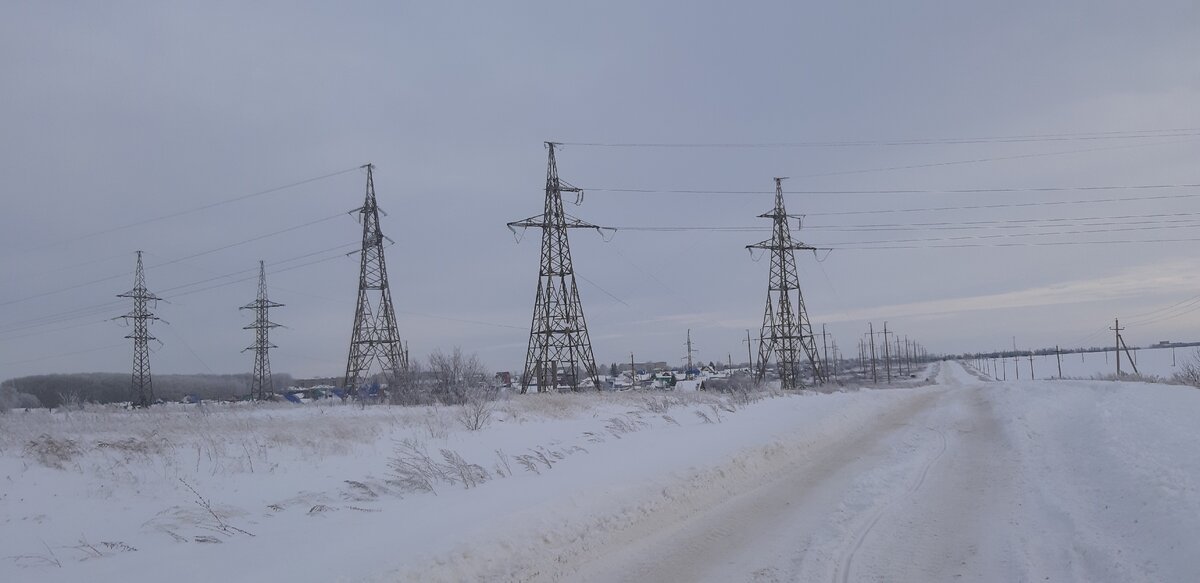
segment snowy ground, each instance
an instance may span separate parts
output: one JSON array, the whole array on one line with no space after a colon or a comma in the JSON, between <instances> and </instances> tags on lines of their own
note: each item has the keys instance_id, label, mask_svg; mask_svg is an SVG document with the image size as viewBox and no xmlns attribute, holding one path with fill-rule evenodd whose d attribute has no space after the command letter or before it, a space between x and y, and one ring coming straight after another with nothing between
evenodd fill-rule
<instances>
[{"instance_id":1,"label":"snowy ground","mask_svg":"<svg viewBox=\"0 0 1200 583\"><path fill-rule=\"evenodd\" d=\"M0 581L556 581L1192 581L1200 574L1200 390L1174 386L1093 381L993 382L952 362L930 370L939 382L930 386L746 399L702 395L543 395L510 399L487 429L468 432L456 421L456 409L320 406L9 414L0 418ZM397 474L388 463L419 460L402 440L431 454L433 491L420 491L413 473Z\"/></svg>"},{"instance_id":2,"label":"snowy ground","mask_svg":"<svg viewBox=\"0 0 1200 583\"><path fill-rule=\"evenodd\" d=\"M1153 348L1131 349L1130 353L1137 368L1137 372L1149 377L1158 377L1169 381L1184 365L1200 360L1197 347L1181 347L1177 348ZM1111 351L1104 352L1061 354L1061 378L1087 379L1112 377L1116 372L1115 354ZM1013 358L989 360L986 369L990 374L995 366L995 377L1007 380L1030 379L1029 357L1021 357L1014 362ZM1051 354L1033 356L1033 376L1038 379L1059 378L1059 358ZM1121 365L1123 374L1132 373L1128 356L1122 353Z\"/></svg>"}]
</instances>

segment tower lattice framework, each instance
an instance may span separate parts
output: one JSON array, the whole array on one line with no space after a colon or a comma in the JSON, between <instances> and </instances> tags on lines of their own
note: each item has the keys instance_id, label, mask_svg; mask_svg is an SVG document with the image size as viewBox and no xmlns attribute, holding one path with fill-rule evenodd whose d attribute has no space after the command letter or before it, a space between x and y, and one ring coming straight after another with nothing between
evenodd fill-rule
<instances>
[{"instance_id":1,"label":"tower lattice framework","mask_svg":"<svg viewBox=\"0 0 1200 583\"><path fill-rule=\"evenodd\" d=\"M581 388L581 380L590 380L593 387L600 389L594 357L574 273L567 230L581 228L601 230L598 226L565 214L562 193L577 193L577 203L581 202L582 190L559 179L555 156L556 143L547 141L548 159L543 214L507 224L510 229L536 227L542 229L540 266L526 360L521 380L521 394L534 385L541 393L564 386L575 392Z\"/></svg>"},{"instance_id":2,"label":"tower lattice framework","mask_svg":"<svg viewBox=\"0 0 1200 583\"><path fill-rule=\"evenodd\" d=\"M142 258L142 251L138 250L133 289L116 297L133 299L133 309L128 313L117 318L132 324L133 331L124 338L133 340L133 364L130 397L132 404L136 407L148 407L154 400L154 395L150 367L148 343L152 340L158 340L149 333L149 322L159 319L151 310L161 298L148 291L146 287Z\"/></svg>"},{"instance_id":3,"label":"tower lattice framework","mask_svg":"<svg viewBox=\"0 0 1200 583\"><path fill-rule=\"evenodd\" d=\"M268 397L274 389L269 356L269 349L277 347L269 342L269 330L280 326L270 321L269 316L270 308L283 307L283 304L269 301L267 291L264 262L260 260L260 270L258 282L257 300L239 308L243 310L254 310L255 318L254 323L247 325L242 329L255 330L255 344L242 351L255 350L255 356L254 367L250 390L251 396L256 400L262 400Z\"/></svg>"},{"instance_id":4,"label":"tower lattice framework","mask_svg":"<svg viewBox=\"0 0 1200 583\"><path fill-rule=\"evenodd\" d=\"M358 211L363 228L360 275L357 305L344 383L344 387L353 395L358 395L359 390L366 381L374 363L378 363L390 386L396 389L402 372L408 367L408 356L400 339L388 281L384 255L384 241L391 241L384 236L381 230L373 178L373 164L366 164L367 178L365 202Z\"/></svg>"},{"instance_id":5,"label":"tower lattice framework","mask_svg":"<svg viewBox=\"0 0 1200 583\"><path fill-rule=\"evenodd\" d=\"M816 347L815 337L808 317L800 287L794 251L816 250L816 248L793 240L788 221L790 217L786 212L782 188L784 178L776 177L775 208L759 217L773 219L772 235L770 239L746 247L750 249L761 249L770 252L770 276L761 332L757 376L760 381L765 378L768 362L774 354L782 389L791 389L804 387L800 377L800 361L802 353L810 364L814 382L819 383L825 379L825 368Z\"/></svg>"}]
</instances>

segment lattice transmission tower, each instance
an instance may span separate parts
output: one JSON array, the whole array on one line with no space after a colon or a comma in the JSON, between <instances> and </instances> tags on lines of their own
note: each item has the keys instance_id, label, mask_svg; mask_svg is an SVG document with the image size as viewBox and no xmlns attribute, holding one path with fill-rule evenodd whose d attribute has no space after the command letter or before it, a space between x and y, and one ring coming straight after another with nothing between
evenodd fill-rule
<instances>
[{"instance_id":1,"label":"lattice transmission tower","mask_svg":"<svg viewBox=\"0 0 1200 583\"><path fill-rule=\"evenodd\" d=\"M274 388L269 357L269 349L277 347L269 342L269 330L281 326L269 320L269 308L283 307L283 305L269 300L267 291L264 262L260 260L260 270L258 282L257 300L239 308L243 310L254 310L255 318L254 323L247 325L242 329L255 330L255 344L242 351L255 350L255 356L254 367L250 390L251 396L256 400L263 400L273 393Z\"/></svg>"},{"instance_id":2,"label":"lattice transmission tower","mask_svg":"<svg viewBox=\"0 0 1200 583\"><path fill-rule=\"evenodd\" d=\"M765 378L768 361L774 353L782 389L791 389L804 387L800 377L800 364L801 352L806 357L811 367L814 383L821 383L826 378L824 365L817 350L814 334L808 317L799 283L795 257L796 250L816 250L817 248L793 240L788 221L790 217L801 218L786 213L781 182L786 178L776 177L775 208L759 217L773 219L772 237L768 240L747 246L748 249L761 249L771 252L770 276L761 332L757 377L760 381Z\"/></svg>"},{"instance_id":3,"label":"lattice transmission tower","mask_svg":"<svg viewBox=\"0 0 1200 583\"><path fill-rule=\"evenodd\" d=\"M360 275L357 306L344 383L344 387L353 395L357 396L374 363L378 363L391 388L397 390L401 374L408 368L408 355L400 339L388 281L384 256L384 241L392 242L381 231L377 201L373 181L373 164L366 164L367 178L365 202L357 211L363 228Z\"/></svg>"},{"instance_id":4,"label":"lattice transmission tower","mask_svg":"<svg viewBox=\"0 0 1200 583\"><path fill-rule=\"evenodd\" d=\"M556 142L546 142L548 158L543 214L508 223L509 229L536 227L542 229L540 266L526 361L521 380L521 393L526 393L531 385L542 393L564 386L575 392L581 388L581 379L590 381L595 389L600 388L592 349L574 273L568 239L568 230L578 228L595 229L599 232L603 228L566 214L563 207L562 193L576 193L576 205L582 202L582 191L559 178L555 157Z\"/></svg>"},{"instance_id":5,"label":"lattice transmission tower","mask_svg":"<svg viewBox=\"0 0 1200 583\"><path fill-rule=\"evenodd\" d=\"M133 289L116 297L133 299L133 311L114 319L123 319L127 324L132 321L133 331L124 337L133 340L133 364L130 397L131 403L136 407L148 407L154 400L148 345L150 340L157 340L149 331L149 322L159 319L151 310L161 298L150 292L146 288L142 258L142 251L138 250Z\"/></svg>"}]
</instances>

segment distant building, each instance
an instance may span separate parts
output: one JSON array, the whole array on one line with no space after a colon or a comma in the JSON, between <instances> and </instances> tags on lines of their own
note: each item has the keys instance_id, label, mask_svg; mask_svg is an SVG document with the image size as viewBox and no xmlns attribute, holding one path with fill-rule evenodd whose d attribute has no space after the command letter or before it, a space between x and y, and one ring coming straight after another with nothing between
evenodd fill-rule
<instances>
[{"instance_id":1,"label":"distant building","mask_svg":"<svg viewBox=\"0 0 1200 583\"><path fill-rule=\"evenodd\" d=\"M634 363L639 373L642 374L665 370L669 370L668 363L659 361L657 362L647 361L649 362ZM618 363L618 371L629 371L629 363Z\"/></svg>"}]
</instances>

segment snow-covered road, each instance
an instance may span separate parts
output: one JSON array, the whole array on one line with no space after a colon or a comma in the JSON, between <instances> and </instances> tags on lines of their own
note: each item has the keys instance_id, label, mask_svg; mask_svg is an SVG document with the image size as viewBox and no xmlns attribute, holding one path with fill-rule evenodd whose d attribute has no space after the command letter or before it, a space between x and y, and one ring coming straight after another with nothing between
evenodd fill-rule
<instances>
[{"instance_id":1,"label":"snow-covered road","mask_svg":"<svg viewBox=\"0 0 1200 583\"><path fill-rule=\"evenodd\" d=\"M1102 408L1086 405L1105 395L1091 383L1082 394L1063 384L1033 383L1007 385L981 380L954 362L942 367L935 390L914 392L906 401L847 436L812 449L795 449L755 485L680 520L647 520L597 557L556 571L571 581L1058 581L1192 581L1200 579L1200 516L1196 515L1197 442L1149 444L1183 455L1179 460L1161 451L1156 455L1165 465L1131 476L1125 460L1105 450L1114 431L1148 422L1165 413L1149 406L1146 417L1112 424L1091 416ZM1074 406L1059 407L1057 421L1027 408L1062 402L1073 393ZM1164 499L1158 483L1166 474L1178 480L1171 500ZM1027 423L1026 412L1052 423L1033 429ZM1043 394L1031 399L1030 388ZM1153 428L1143 430L1157 440ZM1068 432L1076 437L1057 441Z\"/></svg>"}]
</instances>

